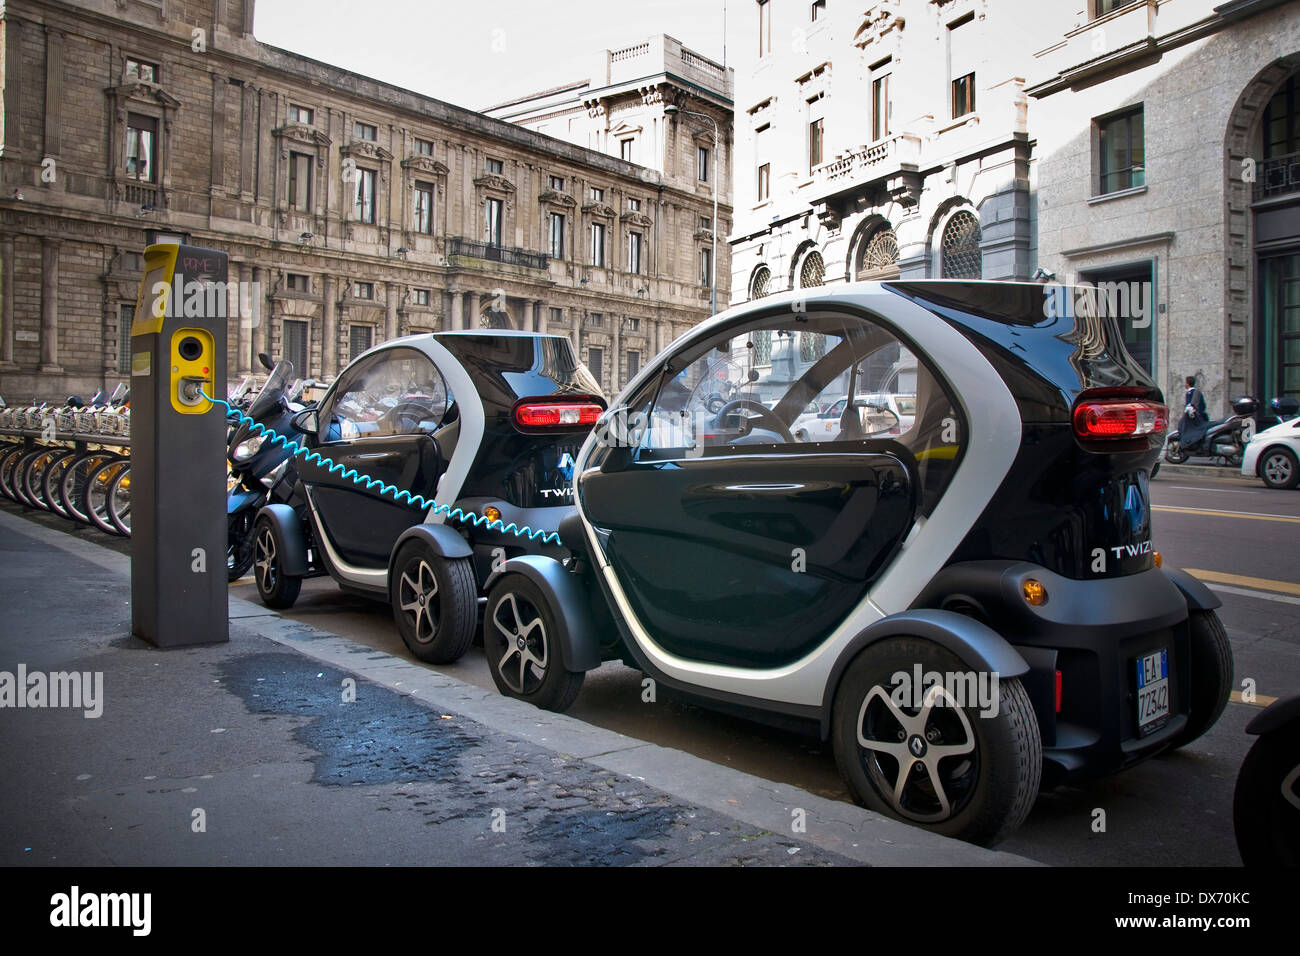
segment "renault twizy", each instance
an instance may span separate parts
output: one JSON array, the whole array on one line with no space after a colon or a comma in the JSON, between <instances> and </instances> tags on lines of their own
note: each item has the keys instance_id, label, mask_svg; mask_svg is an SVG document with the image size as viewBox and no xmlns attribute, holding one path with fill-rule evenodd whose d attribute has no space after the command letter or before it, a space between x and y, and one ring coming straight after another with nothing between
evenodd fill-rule
<instances>
[{"instance_id":1,"label":"renault twizy","mask_svg":"<svg viewBox=\"0 0 1300 956\"><path fill-rule=\"evenodd\" d=\"M494 565L522 554L563 554L555 539L561 517L572 512L573 458L606 404L596 381L574 355L569 338L513 331L420 334L391 340L357 357L339 376L317 406L294 415L289 435L306 446L280 473L254 525L254 573L260 597L269 607L291 607L305 578L328 573L344 591L390 602L402 639L417 658L434 663L453 662L465 652L477 630L480 588Z\"/></svg>"},{"instance_id":2,"label":"renault twizy","mask_svg":"<svg viewBox=\"0 0 1300 956\"><path fill-rule=\"evenodd\" d=\"M716 707L811 729L832 741L838 765L855 798L868 807L972 842L994 843L1024 820L1041 786L1108 773L1197 738L1219 718L1230 691L1233 661L1212 593L1188 575L1163 567L1152 545L1148 479L1169 423L1161 392L1125 349L1118 324L1069 288L1007 283L921 281L861 284L772 296L726 312L681 337L637 376L604 414L577 457L576 513L559 527L568 556L530 555L509 560L490 579L483 640L497 685L504 693L559 710L575 699L585 671L614 658ZM837 426L800 440L790 427L807 409L840 404Z\"/></svg>"}]
</instances>

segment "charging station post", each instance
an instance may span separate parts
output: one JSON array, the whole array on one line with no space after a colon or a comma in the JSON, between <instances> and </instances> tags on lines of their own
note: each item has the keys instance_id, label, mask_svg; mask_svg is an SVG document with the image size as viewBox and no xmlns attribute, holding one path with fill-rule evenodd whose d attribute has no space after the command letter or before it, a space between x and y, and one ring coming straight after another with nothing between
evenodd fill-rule
<instances>
[{"instance_id":1,"label":"charging station post","mask_svg":"<svg viewBox=\"0 0 1300 956\"><path fill-rule=\"evenodd\" d=\"M131 331L132 634L160 648L218 643L228 641L228 601L225 554L227 533L225 512L226 428L224 408L202 397L202 392L221 398L226 390L226 291L228 260L224 252L176 244L155 244L145 249L145 268Z\"/></svg>"}]
</instances>

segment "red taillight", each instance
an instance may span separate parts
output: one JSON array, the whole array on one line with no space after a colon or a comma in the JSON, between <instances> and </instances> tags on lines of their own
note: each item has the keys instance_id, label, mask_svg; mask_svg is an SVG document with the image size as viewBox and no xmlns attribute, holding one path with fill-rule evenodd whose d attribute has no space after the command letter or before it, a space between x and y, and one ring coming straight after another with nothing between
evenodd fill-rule
<instances>
[{"instance_id":1,"label":"red taillight","mask_svg":"<svg viewBox=\"0 0 1300 956\"><path fill-rule=\"evenodd\" d=\"M594 424L603 411L602 406L592 403L526 403L515 407L515 419L517 424L524 427L574 427Z\"/></svg>"},{"instance_id":2,"label":"red taillight","mask_svg":"<svg viewBox=\"0 0 1300 956\"><path fill-rule=\"evenodd\" d=\"M1074 430L1081 439L1130 439L1160 434L1167 430L1169 422L1169 414L1166 406L1157 402L1145 401L1085 400L1076 406L1073 417Z\"/></svg>"},{"instance_id":3,"label":"red taillight","mask_svg":"<svg viewBox=\"0 0 1300 956\"><path fill-rule=\"evenodd\" d=\"M1059 670L1055 670L1055 711L1058 715L1061 711L1062 691L1062 672Z\"/></svg>"}]
</instances>

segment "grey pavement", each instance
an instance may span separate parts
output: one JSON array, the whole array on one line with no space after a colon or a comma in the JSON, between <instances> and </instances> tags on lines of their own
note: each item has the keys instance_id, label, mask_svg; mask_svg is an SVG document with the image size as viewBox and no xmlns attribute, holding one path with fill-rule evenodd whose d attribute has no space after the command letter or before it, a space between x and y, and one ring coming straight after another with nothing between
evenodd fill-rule
<instances>
[{"instance_id":1,"label":"grey pavement","mask_svg":"<svg viewBox=\"0 0 1300 956\"><path fill-rule=\"evenodd\" d=\"M8 865L855 865L1027 865L1029 860L939 837L859 808L566 717L548 713L232 597L229 644L161 652L129 635L129 558L5 509L0 521L0 672L102 672L105 704L98 719L72 709L0 708L0 863Z\"/></svg>"}]
</instances>

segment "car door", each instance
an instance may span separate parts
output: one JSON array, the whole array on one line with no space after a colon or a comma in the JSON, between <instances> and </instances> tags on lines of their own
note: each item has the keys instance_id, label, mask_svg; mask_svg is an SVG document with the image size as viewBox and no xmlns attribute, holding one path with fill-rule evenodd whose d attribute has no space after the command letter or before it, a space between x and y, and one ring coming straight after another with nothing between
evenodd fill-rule
<instances>
[{"instance_id":1,"label":"car door","mask_svg":"<svg viewBox=\"0 0 1300 956\"><path fill-rule=\"evenodd\" d=\"M347 368L321 406L317 435L308 440L311 448L336 466L300 457L297 465L319 528L338 557L351 566L368 569L386 567L393 546L402 532L423 519L429 504L402 498L395 491L432 499L444 464L434 433L453 415L453 401L436 366L423 352L411 347L395 347L374 352Z\"/></svg>"},{"instance_id":2,"label":"car door","mask_svg":"<svg viewBox=\"0 0 1300 956\"><path fill-rule=\"evenodd\" d=\"M601 450L593 455L579 482L580 502L630 605L626 610L665 651L689 660L747 667L776 667L798 659L820 643L861 599L897 549L916 516L919 484L916 454L907 444L836 424L834 431L796 440L788 428L815 397L856 394L866 358L898 344L890 332L861 318L832 315L786 316L724 331L670 359L663 376L634 398L627 412L647 424L634 451ZM771 334L776 343L769 351L753 347L755 337ZM758 411L762 401L777 398L772 420ZM720 420L740 414L746 422ZM719 394L726 403L713 414Z\"/></svg>"}]
</instances>

